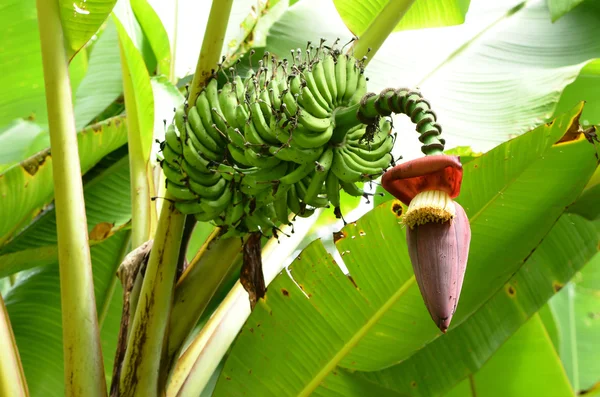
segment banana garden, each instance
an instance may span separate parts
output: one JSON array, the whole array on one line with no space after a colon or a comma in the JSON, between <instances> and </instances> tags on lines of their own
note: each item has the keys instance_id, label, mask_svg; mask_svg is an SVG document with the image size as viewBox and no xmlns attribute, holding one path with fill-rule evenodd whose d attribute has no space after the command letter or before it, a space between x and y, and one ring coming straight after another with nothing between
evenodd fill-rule
<instances>
[{"instance_id":1,"label":"banana garden","mask_svg":"<svg viewBox=\"0 0 600 397\"><path fill-rule=\"evenodd\" d=\"M600 42L597 35L600 5L596 0L331 0L239 0L162 2L157 0L4 0L1 34L0 175L0 396L369 396L460 397L600 395L600 139Z\"/></svg>"}]
</instances>

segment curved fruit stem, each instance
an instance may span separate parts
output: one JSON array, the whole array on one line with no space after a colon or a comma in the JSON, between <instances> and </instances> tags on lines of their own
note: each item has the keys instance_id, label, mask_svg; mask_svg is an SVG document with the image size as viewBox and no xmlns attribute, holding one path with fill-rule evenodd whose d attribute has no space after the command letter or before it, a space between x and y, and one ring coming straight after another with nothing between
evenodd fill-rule
<instances>
[{"instance_id":1,"label":"curved fruit stem","mask_svg":"<svg viewBox=\"0 0 600 397\"><path fill-rule=\"evenodd\" d=\"M379 126L380 118L394 114L406 114L416 126L416 130L420 134L419 139L422 143L422 151L427 155L443 154L445 140L440 137L442 130L441 126L437 123L437 119L429 104L419 92L404 88L396 89L386 88L378 95L371 93L366 94L358 104L339 110L334 114L336 129L332 141L336 142L335 137L338 137L338 143L343 139L343 132L357 125L367 124L367 131L364 138L368 141Z\"/></svg>"},{"instance_id":2,"label":"curved fruit stem","mask_svg":"<svg viewBox=\"0 0 600 397\"><path fill-rule=\"evenodd\" d=\"M64 47L64 33L62 28L58 0L37 0L37 8L50 136L53 176L55 191L55 200L59 257L64 361L65 396L85 395L90 396L106 396L106 383L100 342L92 273L81 173L70 83L68 72L68 57Z\"/></svg>"},{"instance_id":3,"label":"curved fruit stem","mask_svg":"<svg viewBox=\"0 0 600 397\"><path fill-rule=\"evenodd\" d=\"M392 33L397 25L415 1L416 0L389 0L384 7L371 23L366 30L349 50L348 54L352 54L358 59L368 55L368 57L365 61L365 66L372 59L390 33Z\"/></svg>"}]
</instances>

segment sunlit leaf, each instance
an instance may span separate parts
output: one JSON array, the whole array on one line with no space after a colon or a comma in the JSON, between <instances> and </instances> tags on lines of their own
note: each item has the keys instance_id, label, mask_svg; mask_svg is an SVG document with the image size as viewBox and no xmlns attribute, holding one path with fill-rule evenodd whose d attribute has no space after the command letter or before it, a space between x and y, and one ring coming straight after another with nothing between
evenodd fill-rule
<instances>
[{"instance_id":1,"label":"sunlit leaf","mask_svg":"<svg viewBox=\"0 0 600 397\"><path fill-rule=\"evenodd\" d=\"M597 251L598 236L592 223L576 215L564 214L518 271L487 300L480 309L459 326L443 336L428 344L402 363L377 372L356 372L352 375L341 370L342 377L329 376L324 382L323 388L342 387L352 391L357 380L371 382L409 396L428 397L443 395L462 380L478 371L503 343L554 294L580 270Z\"/></svg>"},{"instance_id":2,"label":"sunlit leaf","mask_svg":"<svg viewBox=\"0 0 600 397\"><path fill-rule=\"evenodd\" d=\"M39 34L37 23L37 13L35 0L8 0L2 3L2 11L0 15L0 36L2 40L2 46L0 50L0 62L2 69L0 76L0 84L2 91L0 98L0 129L17 119L23 118L37 123L44 126L47 122L46 106ZM88 63L81 60L73 60L70 67L71 81L71 89L76 90L79 81L83 76L82 69ZM87 54L83 53L77 57L87 58Z\"/></svg>"},{"instance_id":3,"label":"sunlit leaf","mask_svg":"<svg viewBox=\"0 0 600 397\"><path fill-rule=\"evenodd\" d=\"M306 394L313 391L337 365L353 369L374 370L389 366L406 359L440 335L426 310L415 282L412 267L408 258L404 232L389 201L344 229L344 236L336 245L352 278L345 276L318 241L308 246L288 269L271 283L265 301L260 301L237 339L217 385L215 395L237 396L245 393L260 395L267 393L265 379L270 393ZM459 198L471 221L472 238L468 269L460 304L451 327L458 327L509 281L545 237L564 211L565 204L573 202L597 166L592 147L585 139L554 145L576 122L581 108L576 108L569 114L505 144L466 164L462 194ZM286 379L275 383L273 379Z\"/></svg>"},{"instance_id":4,"label":"sunlit leaf","mask_svg":"<svg viewBox=\"0 0 600 397\"><path fill-rule=\"evenodd\" d=\"M465 15L469 7L470 0L416 0L394 30L395 31L428 28L455 25L463 23ZM385 12L385 6L391 1L387 0L333 0L334 3L339 13L351 32L358 36L362 35L367 28L380 12Z\"/></svg>"},{"instance_id":5,"label":"sunlit leaf","mask_svg":"<svg viewBox=\"0 0 600 397\"><path fill-rule=\"evenodd\" d=\"M121 0L115 8L115 18L122 56L126 62L123 74L126 89L125 95L132 95L131 101L127 101L132 107L127 109L129 117L128 122L129 128L135 129L130 134L139 135L139 140L141 147L135 150L140 150L145 161L149 159L152 145L152 138L154 131L154 100L150 78L141 50L136 45L139 41L139 35L136 31L136 24L134 15L128 1Z\"/></svg>"},{"instance_id":6,"label":"sunlit leaf","mask_svg":"<svg viewBox=\"0 0 600 397\"><path fill-rule=\"evenodd\" d=\"M93 46L89 60L87 73L77 89L74 100L75 104L74 109L77 128L83 128L119 97L123 90L118 44L118 38L114 22L110 18L97 41Z\"/></svg>"},{"instance_id":7,"label":"sunlit leaf","mask_svg":"<svg viewBox=\"0 0 600 397\"><path fill-rule=\"evenodd\" d=\"M553 22L554 22L570 11L585 0L546 0L551 16Z\"/></svg>"},{"instance_id":8,"label":"sunlit leaf","mask_svg":"<svg viewBox=\"0 0 600 397\"><path fill-rule=\"evenodd\" d=\"M493 397L499 397L523 395L534 396L572 396L573 392L560 361L549 338L543 323L538 315L535 315L515 333L475 375L466 380L449 393L445 397L474 397L478 396Z\"/></svg>"},{"instance_id":9,"label":"sunlit leaf","mask_svg":"<svg viewBox=\"0 0 600 397\"><path fill-rule=\"evenodd\" d=\"M0 245L3 244L24 226L50 202L53 196L54 186L52 182L52 158L49 148L8 169L0 175L0 195L2 199L2 205L0 209ZM127 139L127 134L123 118L115 118L86 128L78 134L79 151L82 173L85 173L103 157L126 143Z\"/></svg>"},{"instance_id":10,"label":"sunlit leaf","mask_svg":"<svg viewBox=\"0 0 600 397\"><path fill-rule=\"evenodd\" d=\"M85 45L96 32L104 22L114 7L116 0L87 0L83 1L59 0L61 19L64 34L68 57L71 58Z\"/></svg>"},{"instance_id":11,"label":"sunlit leaf","mask_svg":"<svg viewBox=\"0 0 600 397\"><path fill-rule=\"evenodd\" d=\"M7 307L13 326L30 391L32 397L64 396L63 363L59 271L57 261L51 264L26 272L8 292L5 297ZM116 270L129 245L128 231L118 233L102 243L91 248L97 310L102 323L102 345L107 379L111 373L119 324L121 292L120 285L116 280ZM99 223L111 220L122 223L130 217L129 169L127 155L116 161L112 158L105 160L92 170L84 186L84 191L88 224L90 231ZM53 209L37 221L20 236L8 245L5 249L16 250L56 241L56 229ZM115 281L116 287L115 292L110 289Z\"/></svg>"},{"instance_id":12,"label":"sunlit leaf","mask_svg":"<svg viewBox=\"0 0 600 397\"><path fill-rule=\"evenodd\" d=\"M131 3L135 16L141 27L151 46L157 61L158 73L167 75L170 71L171 65L171 57L169 39L164 27L159 17L152 6L145 0L132 0Z\"/></svg>"},{"instance_id":13,"label":"sunlit leaf","mask_svg":"<svg viewBox=\"0 0 600 397\"><path fill-rule=\"evenodd\" d=\"M600 346L597 338L600 333L600 254L597 254L582 271L580 275L576 278L549 302L558 324L561 337L559 352L572 385L576 391L587 390L600 381L600 364L597 359L600 354Z\"/></svg>"}]
</instances>

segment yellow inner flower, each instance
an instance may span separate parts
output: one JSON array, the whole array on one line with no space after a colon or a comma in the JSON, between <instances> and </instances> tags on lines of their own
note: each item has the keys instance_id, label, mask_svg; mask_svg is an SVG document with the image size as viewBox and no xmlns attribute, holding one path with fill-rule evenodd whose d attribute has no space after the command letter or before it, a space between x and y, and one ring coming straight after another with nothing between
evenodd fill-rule
<instances>
[{"instance_id":1,"label":"yellow inner flower","mask_svg":"<svg viewBox=\"0 0 600 397\"><path fill-rule=\"evenodd\" d=\"M455 217L455 209L454 202L445 191L432 190L422 192L416 195L411 201L406 212L403 217L402 222L412 229L416 226L428 223L443 223L449 221Z\"/></svg>"}]
</instances>

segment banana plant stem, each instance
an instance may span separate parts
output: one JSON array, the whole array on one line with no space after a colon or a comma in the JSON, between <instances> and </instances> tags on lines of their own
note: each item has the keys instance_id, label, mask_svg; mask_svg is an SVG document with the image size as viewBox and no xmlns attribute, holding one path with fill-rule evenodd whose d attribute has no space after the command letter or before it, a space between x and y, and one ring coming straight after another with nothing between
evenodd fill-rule
<instances>
[{"instance_id":1,"label":"banana plant stem","mask_svg":"<svg viewBox=\"0 0 600 397\"><path fill-rule=\"evenodd\" d=\"M197 256L199 260L188 267L176 286L170 324L170 333L168 343L167 354L171 363L176 358L184 342L199 320L214 294L232 267L241 262L242 239L238 238L218 239L220 230L216 229L202 246Z\"/></svg>"},{"instance_id":2,"label":"banana plant stem","mask_svg":"<svg viewBox=\"0 0 600 397\"><path fill-rule=\"evenodd\" d=\"M120 396L138 396L151 397L158 396L163 387L164 376L161 367L166 338L176 272L176 268L183 229L185 216L177 211L168 194L162 207L153 246L147 266L138 303L129 334L120 383Z\"/></svg>"},{"instance_id":3,"label":"banana plant stem","mask_svg":"<svg viewBox=\"0 0 600 397\"><path fill-rule=\"evenodd\" d=\"M64 34L62 28L58 0L37 0L37 8L49 126L55 196L55 200L59 257L64 359L65 396L106 396L106 383L100 342L93 283L92 271L79 156L68 69L68 59L64 46Z\"/></svg>"},{"instance_id":4,"label":"banana plant stem","mask_svg":"<svg viewBox=\"0 0 600 397\"><path fill-rule=\"evenodd\" d=\"M416 0L388 0L388 2L355 43L348 53L353 53L355 58L360 59L364 56L368 56L365 62L365 65L372 59L390 33L392 33L397 25Z\"/></svg>"},{"instance_id":5,"label":"banana plant stem","mask_svg":"<svg viewBox=\"0 0 600 397\"><path fill-rule=\"evenodd\" d=\"M18 350L6 308L1 295L0 296L0 358L0 395L2 396L25 397L29 396L28 389Z\"/></svg>"},{"instance_id":6,"label":"banana plant stem","mask_svg":"<svg viewBox=\"0 0 600 397\"><path fill-rule=\"evenodd\" d=\"M196 100L219 61L224 41L226 31L232 6L234 0L213 0L203 41L191 87L190 88L190 94L188 100L190 104L195 104Z\"/></svg>"}]
</instances>

